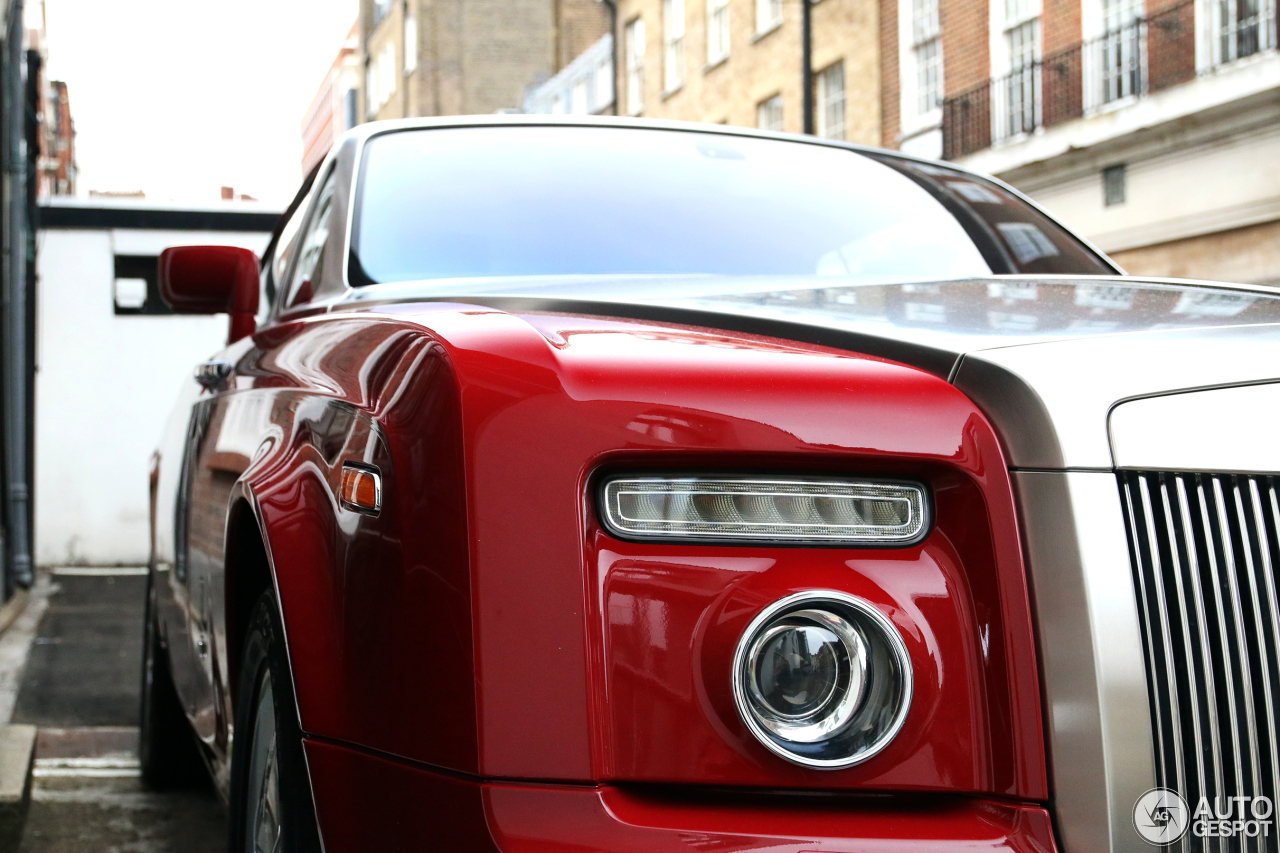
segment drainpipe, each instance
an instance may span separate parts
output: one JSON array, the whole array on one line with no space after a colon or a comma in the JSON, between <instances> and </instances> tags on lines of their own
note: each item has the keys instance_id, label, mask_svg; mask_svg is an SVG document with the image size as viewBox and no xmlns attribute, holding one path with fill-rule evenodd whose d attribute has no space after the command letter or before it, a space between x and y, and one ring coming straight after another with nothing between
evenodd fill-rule
<instances>
[{"instance_id":1,"label":"drainpipe","mask_svg":"<svg viewBox=\"0 0 1280 853\"><path fill-rule=\"evenodd\" d=\"M24 31L22 0L14 0L9 11L3 66L4 130L2 144L4 224L0 263L3 268L3 393L4 493L6 526L4 594L7 599L16 587L29 587L32 579L30 489L28 479L28 422L31 404L28 394L27 261L28 243L25 225L27 202L26 180L27 162L21 151L27 104L23 85Z\"/></svg>"},{"instance_id":2,"label":"drainpipe","mask_svg":"<svg viewBox=\"0 0 1280 853\"><path fill-rule=\"evenodd\" d=\"M815 134L815 98L812 62L812 0L801 0L802 83L803 121L803 133L810 135Z\"/></svg>"},{"instance_id":3,"label":"drainpipe","mask_svg":"<svg viewBox=\"0 0 1280 853\"><path fill-rule=\"evenodd\" d=\"M611 73L612 80L613 116L620 116L619 91L619 65L618 56L621 45L618 31L618 13L616 0L596 0L607 6L610 12L610 31L612 40Z\"/></svg>"}]
</instances>

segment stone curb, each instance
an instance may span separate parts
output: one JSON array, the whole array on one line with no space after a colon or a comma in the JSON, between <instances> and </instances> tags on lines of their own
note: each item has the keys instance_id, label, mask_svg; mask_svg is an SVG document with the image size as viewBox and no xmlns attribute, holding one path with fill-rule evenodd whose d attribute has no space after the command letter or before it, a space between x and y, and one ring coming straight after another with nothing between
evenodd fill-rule
<instances>
[{"instance_id":1,"label":"stone curb","mask_svg":"<svg viewBox=\"0 0 1280 853\"><path fill-rule=\"evenodd\" d=\"M30 802L37 728L33 725L13 724L0 726L0 853L10 853L18 850Z\"/></svg>"}]
</instances>

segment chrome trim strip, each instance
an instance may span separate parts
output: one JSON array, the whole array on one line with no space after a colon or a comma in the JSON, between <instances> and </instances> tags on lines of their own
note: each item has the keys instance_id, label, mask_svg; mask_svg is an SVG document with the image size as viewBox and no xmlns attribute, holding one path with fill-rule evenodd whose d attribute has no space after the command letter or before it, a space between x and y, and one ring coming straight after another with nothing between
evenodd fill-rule
<instances>
[{"instance_id":1,"label":"chrome trim strip","mask_svg":"<svg viewBox=\"0 0 1280 853\"><path fill-rule=\"evenodd\" d=\"M1152 570L1155 577L1154 589L1159 621L1159 634L1166 662L1175 660L1171 638L1172 628L1165 591L1166 584L1164 569L1157 544L1158 540L1155 527L1155 514L1147 481L1141 480L1139 489L1149 552ZM1164 723L1172 732L1173 742L1179 744L1183 742L1180 707L1176 675L1171 666L1163 672L1170 707L1168 716ZM1175 789L1180 792L1188 790L1186 783L1186 771L1181 750L1175 749L1172 754ZM1153 680L1161 676L1152 669L1150 676ZM1198 717L1193 700L1192 715ZM1157 720L1162 709L1157 706Z\"/></svg>"},{"instance_id":2,"label":"chrome trim strip","mask_svg":"<svg viewBox=\"0 0 1280 853\"><path fill-rule=\"evenodd\" d=\"M1197 646L1204 679L1205 705L1209 722L1208 727L1214 788L1220 790L1225 776L1217 706L1212 648L1206 624L1206 610L1195 530L1190 517L1190 502L1184 480L1180 478L1176 481L1178 492L1178 518L1183 545L1186 549L1188 574L1191 581L1198 642ZM1202 771L1201 776L1202 784L1206 781Z\"/></svg>"},{"instance_id":3,"label":"chrome trim strip","mask_svg":"<svg viewBox=\"0 0 1280 853\"><path fill-rule=\"evenodd\" d=\"M1012 475L1019 499L1035 611L1039 627L1056 821L1064 851L1150 851L1132 827L1132 808L1139 797L1155 785L1154 752L1142 638L1120 493L1112 472L1016 472Z\"/></svg>"},{"instance_id":4,"label":"chrome trim strip","mask_svg":"<svg viewBox=\"0 0 1280 853\"><path fill-rule=\"evenodd\" d=\"M1213 587L1219 636L1218 656L1224 656L1230 647L1230 642L1219 560L1211 539L1206 548ZM1229 661L1223 660L1223 668L1226 690L1231 748L1225 755L1234 757L1241 749L1239 711L1235 681ZM1212 535L1212 515L1202 479L1197 484L1197 493L1203 528L1206 538ZM1244 790L1243 772L1238 762L1231 760L1236 790Z\"/></svg>"},{"instance_id":5,"label":"chrome trim strip","mask_svg":"<svg viewBox=\"0 0 1280 853\"><path fill-rule=\"evenodd\" d=\"M1230 520L1220 478L1213 481L1213 498L1219 525L1219 540L1221 544L1230 597L1231 614L1235 630L1235 664L1248 660L1248 651L1239 585L1238 569L1231 540ZM1242 690L1246 699L1244 703L1244 736L1250 759L1249 774L1255 791L1259 789L1257 728L1253 704L1250 700L1253 695L1252 678L1247 666L1240 666L1239 671Z\"/></svg>"}]
</instances>

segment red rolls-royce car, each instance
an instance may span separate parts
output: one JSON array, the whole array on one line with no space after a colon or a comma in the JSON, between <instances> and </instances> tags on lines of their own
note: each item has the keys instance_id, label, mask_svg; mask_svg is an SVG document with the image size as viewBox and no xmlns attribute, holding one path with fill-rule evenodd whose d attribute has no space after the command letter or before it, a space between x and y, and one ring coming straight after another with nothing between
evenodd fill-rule
<instances>
[{"instance_id":1,"label":"red rolls-royce car","mask_svg":"<svg viewBox=\"0 0 1280 853\"><path fill-rule=\"evenodd\" d=\"M230 314L228 347L199 366L177 402L154 460L141 760L148 783L172 786L207 770L230 807L233 851L683 852L688 851L1141 851L1151 839L1202 849L1273 844L1275 837L1207 838L1189 814L1200 800L1257 803L1277 793L1278 528L1280 299L1265 288L1132 279L1009 187L948 165L816 139L700 125L495 118L369 124L347 134L287 211L264 257L226 246L171 248L160 259L161 292L177 312Z\"/></svg>"}]
</instances>

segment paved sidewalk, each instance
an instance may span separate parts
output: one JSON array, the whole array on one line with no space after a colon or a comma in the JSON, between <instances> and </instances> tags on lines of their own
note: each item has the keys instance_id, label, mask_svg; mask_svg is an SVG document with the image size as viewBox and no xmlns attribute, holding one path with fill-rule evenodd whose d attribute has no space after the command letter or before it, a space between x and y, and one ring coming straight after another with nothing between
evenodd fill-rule
<instances>
[{"instance_id":1,"label":"paved sidewalk","mask_svg":"<svg viewBox=\"0 0 1280 853\"><path fill-rule=\"evenodd\" d=\"M13 721L39 725L32 803L20 853L223 853L226 849L225 813L211 787L160 795L142 787L136 756L145 577L127 571L58 573L42 576L37 599L47 601L28 652L13 707ZM10 631L0 644L10 641Z\"/></svg>"}]
</instances>

